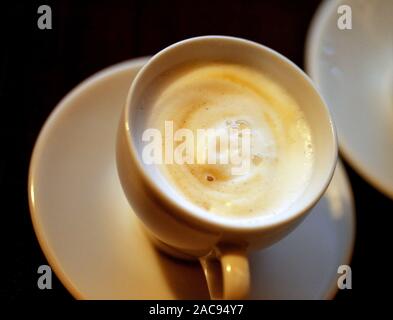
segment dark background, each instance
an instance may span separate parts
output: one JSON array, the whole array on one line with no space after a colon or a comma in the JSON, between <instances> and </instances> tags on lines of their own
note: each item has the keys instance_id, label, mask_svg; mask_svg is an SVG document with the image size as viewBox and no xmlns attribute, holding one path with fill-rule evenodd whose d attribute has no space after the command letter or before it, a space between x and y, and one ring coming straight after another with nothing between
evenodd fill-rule
<instances>
[{"instance_id":1,"label":"dark background","mask_svg":"<svg viewBox=\"0 0 393 320\"><path fill-rule=\"evenodd\" d=\"M47 263L36 239L30 219L27 198L27 185L28 167L33 146L44 121L61 98L81 81L96 71L123 60L146 55L151 55L173 43L192 36L215 34L238 36L259 42L278 51L303 68L305 36L311 19L320 1L255 1L150 1L113 1L41 1L14 1L1 4L0 35L0 97L1 143L0 164L1 206L2 264L4 281L0 285L1 295L7 300L28 299L73 299L58 280L54 279L52 290L39 290L36 285L38 265ZM352 264L353 289L340 291L336 297L340 300L353 300L378 297L385 280L390 271L386 261L380 253L388 241L389 215L393 214L393 201L379 193L361 178L345 163L352 185L356 202L357 234ZM42 3L52 7L52 30L39 30L37 26L37 9Z\"/></svg>"}]
</instances>

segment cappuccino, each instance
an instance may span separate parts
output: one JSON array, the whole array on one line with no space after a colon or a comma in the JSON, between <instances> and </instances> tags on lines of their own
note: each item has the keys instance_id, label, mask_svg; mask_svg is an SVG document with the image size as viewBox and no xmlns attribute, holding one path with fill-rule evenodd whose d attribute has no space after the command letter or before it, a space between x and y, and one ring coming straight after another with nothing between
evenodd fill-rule
<instances>
[{"instance_id":1,"label":"cappuccino","mask_svg":"<svg viewBox=\"0 0 393 320\"><path fill-rule=\"evenodd\" d=\"M207 130L214 129L214 139L207 139L205 143L195 142L192 154L184 154L188 159L197 158L205 149L214 150L216 162L189 161L184 163L164 162L157 165L160 173L178 193L192 203L214 214L238 217L273 214L280 212L286 209L302 195L310 179L313 167L313 143L310 129L301 109L295 100L277 83L261 72L243 65L221 62L185 64L159 76L151 84L143 101L148 105L150 111L145 128L155 128L166 137L166 128L171 122L174 131L186 129L197 137L198 130ZM240 162L220 161L235 152ZM245 144L243 134L249 134L249 143ZM179 146L182 142L173 140L174 147ZM230 132L226 139L220 139L226 132ZM240 166L245 170L234 170ZM215 141L214 148L209 144Z\"/></svg>"}]
</instances>

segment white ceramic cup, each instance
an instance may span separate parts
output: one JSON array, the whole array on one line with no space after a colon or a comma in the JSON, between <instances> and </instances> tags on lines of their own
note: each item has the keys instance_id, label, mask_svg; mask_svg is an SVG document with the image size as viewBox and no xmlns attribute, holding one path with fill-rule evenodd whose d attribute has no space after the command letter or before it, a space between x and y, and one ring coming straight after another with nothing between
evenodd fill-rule
<instances>
[{"instance_id":1,"label":"white ceramic cup","mask_svg":"<svg viewBox=\"0 0 393 320\"><path fill-rule=\"evenodd\" d=\"M140 71L131 86L121 118L117 138L117 167L123 189L135 212L160 248L171 254L181 257L190 257L200 260L205 273L211 297L215 299L237 299L246 298L250 288L250 278L247 254L250 250L260 249L277 242L293 230L303 219L324 193L332 177L337 159L337 146L335 130L327 108L321 97L307 75L293 63L275 51L256 43L239 38L218 36L205 36L185 40L172 45L156 54ZM218 60L243 64L259 70L284 87L300 106L310 126L313 139L315 161L311 179L302 196L284 212L260 217L251 222L245 218L231 218L212 214L192 204L179 194L159 172L154 165L146 165L142 160L142 134L146 128L144 124L149 114L149 108L138 108L150 82L163 72L167 71L182 63L195 60L204 61Z\"/></svg>"}]
</instances>

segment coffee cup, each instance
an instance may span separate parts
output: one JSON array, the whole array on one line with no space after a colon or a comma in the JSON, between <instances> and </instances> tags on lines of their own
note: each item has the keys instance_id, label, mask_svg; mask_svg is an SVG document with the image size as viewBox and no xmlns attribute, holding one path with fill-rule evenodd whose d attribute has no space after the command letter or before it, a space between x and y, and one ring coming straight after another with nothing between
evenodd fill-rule
<instances>
[{"instance_id":1,"label":"coffee cup","mask_svg":"<svg viewBox=\"0 0 393 320\"><path fill-rule=\"evenodd\" d=\"M251 285L248 257L250 251L262 249L275 243L290 233L304 219L326 190L334 172L337 156L337 145L335 129L327 107L317 90L307 75L288 59L273 50L254 42L238 38L222 36L204 36L185 40L169 46L153 56L137 75L130 88L121 117L117 137L116 154L118 173L125 194L134 211L157 246L162 250L178 258L193 259L200 261L205 274L209 291L212 299L246 299ZM231 215L214 214L205 208L194 204L174 188L154 165L144 163L142 155L143 151L142 137L147 128L146 124L153 111L145 106L147 97L152 94L152 83L163 80L163 75L168 74L180 66L196 62L200 63L211 63L224 62L228 64L245 66L251 70L258 70L283 87L299 106L308 123L313 145L313 161L309 177L300 194L284 209L272 214L235 217Z\"/></svg>"}]
</instances>

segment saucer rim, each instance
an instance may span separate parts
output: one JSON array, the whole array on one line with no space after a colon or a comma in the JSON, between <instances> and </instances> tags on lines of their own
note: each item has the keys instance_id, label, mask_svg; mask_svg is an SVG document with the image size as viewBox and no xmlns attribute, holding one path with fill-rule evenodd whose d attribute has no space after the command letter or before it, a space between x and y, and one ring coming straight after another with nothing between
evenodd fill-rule
<instances>
[{"instance_id":1,"label":"saucer rim","mask_svg":"<svg viewBox=\"0 0 393 320\"><path fill-rule=\"evenodd\" d=\"M41 223L39 223L38 214L39 209L36 206L34 198L34 174L39 163L40 155L43 151L46 145L46 138L52 129L57 123L61 117L62 113L67 111L70 102L82 92L93 84L104 80L116 73L135 68L139 68L149 60L150 56L146 56L127 60L107 67L95 73L84 80L77 85L63 98L62 98L51 112L40 131L33 150L29 166L28 181L28 198L30 215L37 240L49 264L61 282L70 294L77 300L89 300L89 298L83 294L72 281L58 261L56 254L50 247L45 238L45 232ZM348 197L351 209L351 216L350 233L352 236L349 242L348 248L343 256L343 260L346 264L350 264L353 256L356 237L356 228L355 205L352 188L344 166L339 158L335 170L340 170L347 185ZM323 294L324 298L328 300L333 299L337 293L338 289L333 280L330 288Z\"/></svg>"},{"instance_id":2,"label":"saucer rim","mask_svg":"<svg viewBox=\"0 0 393 320\"><path fill-rule=\"evenodd\" d=\"M344 164L338 155L337 164L335 170L339 170L344 180L347 185L348 199L351 205L351 222L350 229L351 237L349 246L349 250L345 253L344 257L345 265L351 265L354 254L355 246L357 235L357 231L356 224L357 226L356 211L356 206L355 201L354 194L351 183L346 170ZM336 295L339 291L339 289L336 283L332 282L331 287L326 294L326 300L333 300Z\"/></svg>"},{"instance_id":3,"label":"saucer rim","mask_svg":"<svg viewBox=\"0 0 393 320\"><path fill-rule=\"evenodd\" d=\"M305 70L320 91L321 88L318 73L320 61L318 57L317 51L320 46L321 36L322 32L326 27L328 19L333 13L333 9L340 3L345 2L342 0L324 0L317 9L310 24L306 37L306 41L304 59ZM379 180L362 162L361 157L357 158L351 153L349 145L342 139L338 138L339 153L355 170L359 175L381 193L393 200L393 187ZM341 130L337 130L337 135L342 135L338 132Z\"/></svg>"}]
</instances>

